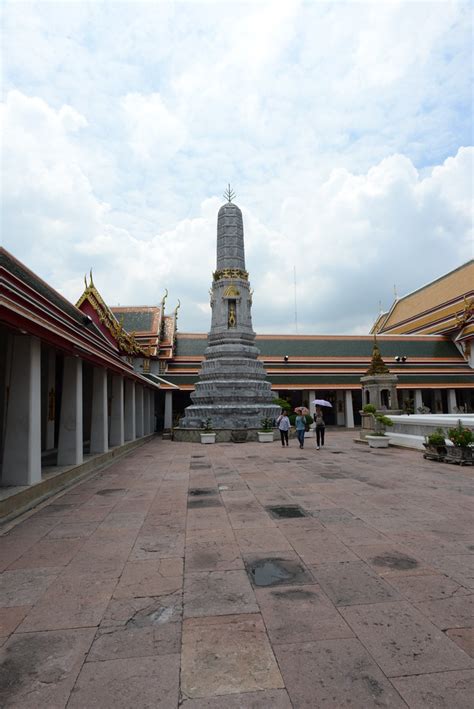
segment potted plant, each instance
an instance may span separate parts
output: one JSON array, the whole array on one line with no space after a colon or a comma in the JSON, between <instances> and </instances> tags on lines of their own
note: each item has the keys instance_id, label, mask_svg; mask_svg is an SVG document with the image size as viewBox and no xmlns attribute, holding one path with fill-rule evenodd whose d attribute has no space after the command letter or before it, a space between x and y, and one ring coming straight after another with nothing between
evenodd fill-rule
<instances>
[{"instance_id":1,"label":"potted plant","mask_svg":"<svg viewBox=\"0 0 474 709\"><path fill-rule=\"evenodd\" d=\"M393 422L386 416L379 414L373 414L374 420L375 431L365 437L369 444L369 447L376 448L388 448L390 440L389 437L385 435L385 430L387 426L392 426Z\"/></svg>"},{"instance_id":2,"label":"potted plant","mask_svg":"<svg viewBox=\"0 0 474 709\"><path fill-rule=\"evenodd\" d=\"M474 434L472 430L463 426L460 419L456 427L448 430L448 437L453 444L446 447L446 461L456 463L462 465L466 463L474 463Z\"/></svg>"},{"instance_id":3,"label":"potted plant","mask_svg":"<svg viewBox=\"0 0 474 709\"><path fill-rule=\"evenodd\" d=\"M270 418L263 418L261 421L261 429L257 433L259 442L273 442L274 438L273 427L273 420Z\"/></svg>"},{"instance_id":4,"label":"potted plant","mask_svg":"<svg viewBox=\"0 0 474 709\"><path fill-rule=\"evenodd\" d=\"M212 429L212 418L207 418L203 423L203 429L200 434L201 442L203 444L208 444L215 443L216 437L216 433Z\"/></svg>"},{"instance_id":5,"label":"potted plant","mask_svg":"<svg viewBox=\"0 0 474 709\"><path fill-rule=\"evenodd\" d=\"M436 428L433 432L425 437L425 442L423 443L425 450L423 456L425 459L429 459L443 461L446 455L446 444L444 431L440 428Z\"/></svg>"}]
</instances>

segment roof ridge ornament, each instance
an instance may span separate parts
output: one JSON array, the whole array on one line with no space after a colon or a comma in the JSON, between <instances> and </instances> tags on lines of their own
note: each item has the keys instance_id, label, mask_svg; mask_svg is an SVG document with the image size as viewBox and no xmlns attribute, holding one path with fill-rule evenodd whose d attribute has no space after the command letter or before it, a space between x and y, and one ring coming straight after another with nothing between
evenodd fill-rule
<instances>
[{"instance_id":1,"label":"roof ridge ornament","mask_svg":"<svg viewBox=\"0 0 474 709\"><path fill-rule=\"evenodd\" d=\"M231 188L230 183L228 185L227 191L226 189L223 196L226 199L228 203L232 203L232 200L235 198L236 194Z\"/></svg>"}]
</instances>

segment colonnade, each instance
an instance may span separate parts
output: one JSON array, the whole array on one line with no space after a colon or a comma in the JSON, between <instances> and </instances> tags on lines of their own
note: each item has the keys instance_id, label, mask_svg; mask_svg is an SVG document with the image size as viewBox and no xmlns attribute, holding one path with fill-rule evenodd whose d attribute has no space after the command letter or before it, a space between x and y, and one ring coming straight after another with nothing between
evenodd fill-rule
<instances>
[{"instance_id":1,"label":"colonnade","mask_svg":"<svg viewBox=\"0 0 474 709\"><path fill-rule=\"evenodd\" d=\"M60 389L60 396L56 396L56 353L54 349L46 349L47 362L43 363L43 386L47 386L47 396L41 396L42 372L41 360L42 352L40 339L32 335L9 334L9 356L4 376L5 380L0 405L2 409L2 434L1 484L20 486L40 482L42 474L42 451L53 451L57 431L57 466L79 466L84 460L84 419L83 358L76 356L64 356ZM92 400L87 401L90 411L89 453L94 454L106 453L111 448L150 434L155 430L155 389L124 374L109 372L105 367L93 365L92 370Z\"/></svg>"}]
</instances>

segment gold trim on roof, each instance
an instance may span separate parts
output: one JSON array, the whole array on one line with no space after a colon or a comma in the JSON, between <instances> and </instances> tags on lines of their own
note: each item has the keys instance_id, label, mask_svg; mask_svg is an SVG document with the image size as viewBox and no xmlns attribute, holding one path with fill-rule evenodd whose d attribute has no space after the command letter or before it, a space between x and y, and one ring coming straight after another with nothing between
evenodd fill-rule
<instances>
[{"instance_id":1,"label":"gold trim on roof","mask_svg":"<svg viewBox=\"0 0 474 709\"><path fill-rule=\"evenodd\" d=\"M80 307L86 300L96 312L100 323L106 327L116 341L120 350L130 355L147 355L146 350L139 345L134 333L129 333L124 329L122 321L120 323L100 295L93 282L91 268L90 275L90 281L87 285L87 278L85 275L85 283L86 287L82 295L76 303L76 307Z\"/></svg>"}]
</instances>

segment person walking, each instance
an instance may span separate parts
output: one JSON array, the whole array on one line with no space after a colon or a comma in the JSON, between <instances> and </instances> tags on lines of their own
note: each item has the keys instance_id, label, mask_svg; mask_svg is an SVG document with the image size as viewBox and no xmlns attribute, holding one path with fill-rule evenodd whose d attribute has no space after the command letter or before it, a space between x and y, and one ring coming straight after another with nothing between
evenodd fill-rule
<instances>
[{"instance_id":1,"label":"person walking","mask_svg":"<svg viewBox=\"0 0 474 709\"><path fill-rule=\"evenodd\" d=\"M325 424L322 410L320 406L316 406L314 417L314 421L316 425L315 429L316 431L316 447L319 451L321 449L319 448L324 446L325 429Z\"/></svg>"},{"instance_id":2,"label":"person walking","mask_svg":"<svg viewBox=\"0 0 474 709\"><path fill-rule=\"evenodd\" d=\"M288 432L290 428L290 421L287 414L287 410L283 410L281 415L277 419L277 424L280 432L281 442L282 446L288 446Z\"/></svg>"},{"instance_id":3,"label":"person walking","mask_svg":"<svg viewBox=\"0 0 474 709\"><path fill-rule=\"evenodd\" d=\"M306 428L306 420L304 415L300 412L296 417L295 423L296 431L300 446L300 450L304 448L304 440Z\"/></svg>"}]
</instances>

